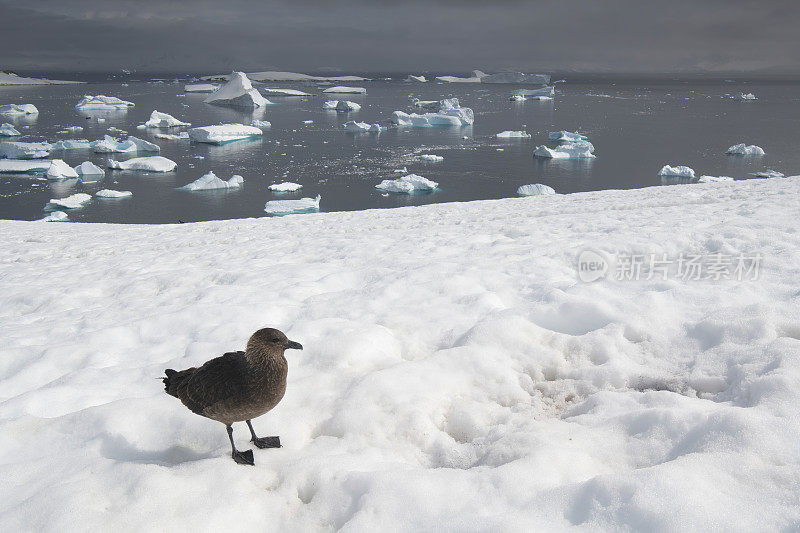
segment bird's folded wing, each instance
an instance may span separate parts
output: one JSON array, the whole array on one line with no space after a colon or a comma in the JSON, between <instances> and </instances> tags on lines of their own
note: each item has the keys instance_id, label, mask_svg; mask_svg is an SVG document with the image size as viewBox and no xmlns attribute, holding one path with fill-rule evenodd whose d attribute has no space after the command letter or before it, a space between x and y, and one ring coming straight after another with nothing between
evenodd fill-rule
<instances>
[{"instance_id":1,"label":"bird's folded wing","mask_svg":"<svg viewBox=\"0 0 800 533\"><path fill-rule=\"evenodd\" d=\"M220 357L210 360L198 368L181 389L180 398L185 405L195 413L202 414L203 410L220 402L246 394L248 365L243 352L229 352Z\"/></svg>"}]
</instances>

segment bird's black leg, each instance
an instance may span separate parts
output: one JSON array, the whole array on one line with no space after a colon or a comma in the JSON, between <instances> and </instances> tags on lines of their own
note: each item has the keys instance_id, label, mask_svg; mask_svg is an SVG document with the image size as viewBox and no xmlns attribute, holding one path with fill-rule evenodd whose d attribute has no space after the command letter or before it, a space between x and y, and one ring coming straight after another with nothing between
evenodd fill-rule
<instances>
[{"instance_id":1,"label":"bird's black leg","mask_svg":"<svg viewBox=\"0 0 800 533\"><path fill-rule=\"evenodd\" d=\"M245 420L250 430L252 437L251 442L253 442L256 447L261 448L281 448L280 439L278 436L262 437L261 438L257 437L254 430L250 420Z\"/></svg>"},{"instance_id":2,"label":"bird's black leg","mask_svg":"<svg viewBox=\"0 0 800 533\"><path fill-rule=\"evenodd\" d=\"M226 427L229 438L232 448L232 457L236 463L241 464L254 465L254 459L252 450L238 451L235 446L233 439L233 429L231 425L227 425Z\"/></svg>"}]
</instances>

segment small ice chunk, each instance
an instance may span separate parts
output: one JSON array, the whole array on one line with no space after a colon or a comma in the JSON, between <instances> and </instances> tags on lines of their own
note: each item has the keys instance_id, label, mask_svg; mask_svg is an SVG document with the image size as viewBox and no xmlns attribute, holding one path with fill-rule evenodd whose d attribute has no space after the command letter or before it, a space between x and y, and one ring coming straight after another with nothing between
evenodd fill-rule
<instances>
[{"instance_id":1,"label":"small ice chunk","mask_svg":"<svg viewBox=\"0 0 800 533\"><path fill-rule=\"evenodd\" d=\"M102 198L110 199L114 199L128 197L132 196L132 191L120 191L108 189L103 189L95 193L95 197Z\"/></svg>"},{"instance_id":2,"label":"small ice chunk","mask_svg":"<svg viewBox=\"0 0 800 533\"><path fill-rule=\"evenodd\" d=\"M47 204L46 209L51 209L54 207L59 207L69 209L77 209L82 207L87 202L91 200L91 195L84 193L77 193L68 197L59 199L50 199L49 203Z\"/></svg>"},{"instance_id":3,"label":"small ice chunk","mask_svg":"<svg viewBox=\"0 0 800 533\"><path fill-rule=\"evenodd\" d=\"M296 213L301 213L315 211L319 210L321 196L317 194L316 198L304 198L293 200L273 200L266 202L264 211L270 214L281 215Z\"/></svg>"},{"instance_id":4,"label":"small ice chunk","mask_svg":"<svg viewBox=\"0 0 800 533\"><path fill-rule=\"evenodd\" d=\"M273 184L267 187L274 192L291 192L299 190L303 185L291 182L281 182L283 183Z\"/></svg>"},{"instance_id":5,"label":"small ice chunk","mask_svg":"<svg viewBox=\"0 0 800 533\"><path fill-rule=\"evenodd\" d=\"M310 120L302 120L303 124L311 124L315 121L308 119Z\"/></svg>"},{"instance_id":6,"label":"small ice chunk","mask_svg":"<svg viewBox=\"0 0 800 533\"><path fill-rule=\"evenodd\" d=\"M728 182L732 182L735 180L731 177L723 176L710 176L704 175L697 179L697 183L707 183Z\"/></svg>"},{"instance_id":7,"label":"small ice chunk","mask_svg":"<svg viewBox=\"0 0 800 533\"><path fill-rule=\"evenodd\" d=\"M523 196L555 195L556 194L555 190L551 187L540 183L534 184L529 184L521 186L517 189L517 194Z\"/></svg>"},{"instance_id":8,"label":"small ice chunk","mask_svg":"<svg viewBox=\"0 0 800 533\"><path fill-rule=\"evenodd\" d=\"M253 88L251 82L243 72L237 72L235 71L231 73L228 81L204 100L204 102L217 105L222 105L252 109L262 107L271 103L264 98L258 90Z\"/></svg>"},{"instance_id":9,"label":"small ice chunk","mask_svg":"<svg viewBox=\"0 0 800 533\"><path fill-rule=\"evenodd\" d=\"M409 75L404 81L409 82L427 82L427 80L424 76L420 75L420 76L413 75Z\"/></svg>"},{"instance_id":10,"label":"small ice chunk","mask_svg":"<svg viewBox=\"0 0 800 533\"><path fill-rule=\"evenodd\" d=\"M739 93L739 94L732 97L736 100L741 101L752 101L757 100L757 97L752 93Z\"/></svg>"},{"instance_id":11,"label":"small ice chunk","mask_svg":"<svg viewBox=\"0 0 800 533\"><path fill-rule=\"evenodd\" d=\"M658 173L658 176L674 177L691 179L695 178L695 171L691 168L687 166L677 166L673 167L669 165L665 165Z\"/></svg>"},{"instance_id":12,"label":"small ice chunk","mask_svg":"<svg viewBox=\"0 0 800 533\"><path fill-rule=\"evenodd\" d=\"M171 115L154 110L151 114L150 119L144 123L143 127L150 128L169 128L183 126L190 126L190 123L182 122Z\"/></svg>"},{"instance_id":13,"label":"small ice chunk","mask_svg":"<svg viewBox=\"0 0 800 533\"><path fill-rule=\"evenodd\" d=\"M3 123L0 127L0 136L18 136L22 134L19 131L15 129L13 125L7 123Z\"/></svg>"},{"instance_id":14,"label":"small ice chunk","mask_svg":"<svg viewBox=\"0 0 800 533\"><path fill-rule=\"evenodd\" d=\"M769 169L768 170L756 172L751 174L756 177L763 178L781 178L785 177L783 173Z\"/></svg>"},{"instance_id":15,"label":"small ice chunk","mask_svg":"<svg viewBox=\"0 0 800 533\"><path fill-rule=\"evenodd\" d=\"M217 85L209 84L187 84L183 87L185 92L197 92L210 93L215 91L218 87Z\"/></svg>"},{"instance_id":16,"label":"small ice chunk","mask_svg":"<svg viewBox=\"0 0 800 533\"><path fill-rule=\"evenodd\" d=\"M293 96L304 97L311 96L310 94L302 91L292 89L272 88L264 88L260 90L268 95L281 96Z\"/></svg>"},{"instance_id":17,"label":"small ice chunk","mask_svg":"<svg viewBox=\"0 0 800 533\"><path fill-rule=\"evenodd\" d=\"M560 130L562 131L549 132L549 140L553 142L570 142L585 141L589 139L586 136L576 133Z\"/></svg>"},{"instance_id":18,"label":"small ice chunk","mask_svg":"<svg viewBox=\"0 0 800 533\"><path fill-rule=\"evenodd\" d=\"M122 153L145 152L159 152L160 148L158 145L130 135L125 141L119 141L113 137L106 135L103 140L95 141L91 143L91 147L95 153Z\"/></svg>"},{"instance_id":19,"label":"small ice chunk","mask_svg":"<svg viewBox=\"0 0 800 533\"><path fill-rule=\"evenodd\" d=\"M532 136L525 131L515 131L507 130L496 134L496 138L531 138Z\"/></svg>"},{"instance_id":20,"label":"small ice chunk","mask_svg":"<svg viewBox=\"0 0 800 533\"><path fill-rule=\"evenodd\" d=\"M431 109L438 110L440 106L440 101L437 100L429 101L420 100L415 98L412 101L415 107L426 109Z\"/></svg>"},{"instance_id":21,"label":"small ice chunk","mask_svg":"<svg viewBox=\"0 0 800 533\"><path fill-rule=\"evenodd\" d=\"M262 129L267 128L271 128L271 124L269 121L261 120L254 120L251 122L251 126L256 127Z\"/></svg>"},{"instance_id":22,"label":"small ice chunk","mask_svg":"<svg viewBox=\"0 0 800 533\"><path fill-rule=\"evenodd\" d=\"M213 144L222 144L234 141L248 139L261 136L263 133L260 128L253 126L249 126L242 124L224 124L218 125L193 128L189 131L189 136L192 141Z\"/></svg>"},{"instance_id":23,"label":"small ice chunk","mask_svg":"<svg viewBox=\"0 0 800 533\"><path fill-rule=\"evenodd\" d=\"M524 101L527 99L524 95L516 94L512 94L509 98L510 101Z\"/></svg>"},{"instance_id":24,"label":"small ice chunk","mask_svg":"<svg viewBox=\"0 0 800 533\"><path fill-rule=\"evenodd\" d=\"M758 156L765 156L765 152L761 147L754 145L746 145L745 143L741 143L732 146L727 149L726 155Z\"/></svg>"},{"instance_id":25,"label":"small ice chunk","mask_svg":"<svg viewBox=\"0 0 800 533\"><path fill-rule=\"evenodd\" d=\"M52 150L75 150L86 149L84 150L92 149L92 142L85 139L69 139L67 140L60 140L52 144L51 147Z\"/></svg>"},{"instance_id":26,"label":"small ice chunk","mask_svg":"<svg viewBox=\"0 0 800 533\"><path fill-rule=\"evenodd\" d=\"M324 89L323 93L329 93L352 94L366 94L366 89L361 87L337 86Z\"/></svg>"},{"instance_id":27,"label":"small ice chunk","mask_svg":"<svg viewBox=\"0 0 800 533\"><path fill-rule=\"evenodd\" d=\"M444 157L442 156L431 154L424 154L419 156L419 160L426 162L440 162L444 161Z\"/></svg>"},{"instance_id":28,"label":"small ice chunk","mask_svg":"<svg viewBox=\"0 0 800 533\"><path fill-rule=\"evenodd\" d=\"M578 141L576 142L568 142L560 145L554 148L550 148L544 145L536 147L534 151L534 157L558 159L587 159L595 157L593 145L587 141Z\"/></svg>"},{"instance_id":29,"label":"small ice chunk","mask_svg":"<svg viewBox=\"0 0 800 533\"><path fill-rule=\"evenodd\" d=\"M363 122L349 121L342 125L343 129L348 132L355 132L353 133L365 132L378 133L386 129L378 124L370 124Z\"/></svg>"},{"instance_id":30,"label":"small ice chunk","mask_svg":"<svg viewBox=\"0 0 800 533\"><path fill-rule=\"evenodd\" d=\"M178 188L178 190L197 191L219 189L238 188L242 186L243 180L242 176L236 175L232 176L229 180L225 181L218 177L213 172L209 172L193 182Z\"/></svg>"},{"instance_id":31,"label":"small ice chunk","mask_svg":"<svg viewBox=\"0 0 800 533\"><path fill-rule=\"evenodd\" d=\"M537 96L554 97L554 87L549 86L536 89L518 89L511 92L512 96L518 95L527 97L530 96Z\"/></svg>"},{"instance_id":32,"label":"small ice chunk","mask_svg":"<svg viewBox=\"0 0 800 533\"><path fill-rule=\"evenodd\" d=\"M62 179L77 178L78 176L78 172L60 159L53 159L50 166L45 174L48 179Z\"/></svg>"},{"instance_id":33,"label":"small ice chunk","mask_svg":"<svg viewBox=\"0 0 800 533\"><path fill-rule=\"evenodd\" d=\"M47 143L36 143L7 141L2 141L0 144L0 157L12 159L35 159L48 157L53 146Z\"/></svg>"},{"instance_id":34,"label":"small ice chunk","mask_svg":"<svg viewBox=\"0 0 800 533\"><path fill-rule=\"evenodd\" d=\"M84 181L98 181L96 179L105 175L105 171L101 168L90 161L86 161L75 167L75 170L78 176Z\"/></svg>"},{"instance_id":35,"label":"small ice chunk","mask_svg":"<svg viewBox=\"0 0 800 533\"><path fill-rule=\"evenodd\" d=\"M38 109L32 104L7 104L3 105L0 105L0 115L9 116L16 116L38 114Z\"/></svg>"},{"instance_id":36,"label":"small ice chunk","mask_svg":"<svg viewBox=\"0 0 800 533\"><path fill-rule=\"evenodd\" d=\"M182 140L189 140L189 132L182 132L178 134L155 133L154 136L159 139L171 140L175 141Z\"/></svg>"},{"instance_id":37,"label":"small ice chunk","mask_svg":"<svg viewBox=\"0 0 800 533\"><path fill-rule=\"evenodd\" d=\"M108 168L114 169L157 172L169 172L174 170L178 166L175 162L162 156L151 156L147 157L138 157L130 159L126 161L116 161L112 159L108 159L107 164Z\"/></svg>"},{"instance_id":38,"label":"small ice chunk","mask_svg":"<svg viewBox=\"0 0 800 533\"><path fill-rule=\"evenodd\" d=\"M376 185L375 188L388 192L409 194L417 192L422 192L433 191L438 185L438 183L427 179L421 176L413 174L409 174L400 178L392 180L387 179Z\"/></svg>"},{"instance_id":39,"label":"small ice chunk","mask_svg":"<svg viewBox=\"0 0 800 533\"><path fill-rule=\"evenodd\" d=\"M68 215L64 211L56 210L58 211L53 211L46 216L37 221L44 222L63 222L68 220Z\"/></svg>"},{"instance_id":40,"label":"small ice chunk","mask_svg":"<svg viewBox=\"0 0 800 533\"><path fill-rule=\"evenodd\" d=\"M330 110L334 110L338 112L355 112L360 111L361 107L359 104L354 102L341 100L332 100L330 101L326 101L323 105L323 109Z\"/></svg>"},{"instance_id":41,"label":"small ice chunk","mask_svg":"<svg viewBox=\"0 0 800 533\"><path fill-rule=\"evenodd\" d=\"M114 97L110 97L103 95L98 95L94 96L90 95L85 95L75 106L76 109L83 110L126 110L130 107L135 107L134 103Z\"/></svg>"},{"instance_id":42,"label":"small ice chunk","mask_svg":"<svg viewBox=\"0 0 800 533\"><path fill-rule=\"evenodd\" d=\"M77 133L82 132L84 128L80 126L71 126L65 128L66 131L72 133Z\"/></svg>"}]
</instances>

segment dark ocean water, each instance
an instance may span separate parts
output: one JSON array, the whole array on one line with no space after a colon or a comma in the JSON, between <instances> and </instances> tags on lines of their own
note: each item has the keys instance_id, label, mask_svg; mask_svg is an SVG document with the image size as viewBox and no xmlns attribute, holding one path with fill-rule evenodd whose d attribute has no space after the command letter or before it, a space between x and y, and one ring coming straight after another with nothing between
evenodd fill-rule
<instances>
[{"instance_id":1,"label":"dark ocean water","mask_svg":"<svg viewBox=\"0 0 800 533\"><path fill-rule=\"evenodd\" d=\"M73 222L163 223L262 216L266 200L322 195L321 211L337 211L513 197L521 184L546 183L560 193L609 189L629 189L661 184L657 172L664 164L693 166L697 173L746 179L750 173L770 168L789 174L800 174L800 85L797 81L649 80L569 80L557 84L554 101L510 102L507 95L520 86L402 82L404 75L391 79L346 84L366 87L367 95L322 95L323 86L301 82L255 84L259 87L295 88L314 94L310 99L267 97L276 104L252 113L203 103L204 94L183 93L184 82L96 81L85 85L0 87L0 103L34 103L40 111L38 117L10 120L23 134L22 141L53 141L66 138L99 139L113 127L160 144L162 155L179 163L176 172L160 174L108 170L103 182L48 181L36 176L0 174L0 218L32 220L42 218L48 199L107 188L133 191L132 199L90 201L84 208L68 213ZM411 97L427 100L455 97L475 111L475 125L461 128L392 128L378 135L344 133L339 127L348 120L387 124L393 110L413 111ZM197 126L234 122L248 124L255 118L273 123L261 139L218 146L154 139L155 130L137 130L155 108ZM535 146L547 143L548 131L565 129L585 133L596 148L594 160L545 160L532 157ZM402 168L440 183L437 192L420 195L385 195L373 187L383 179L399 177L393 170ZM83 94L103 94L133 101L137 106L128 111L103 115L105 123L77 112L74 106ZM211 170L224 179L239 173L246 181L240 190L193 192L174 190ZM748 159L723 155L727 147L742 142L763 146L767 156ZM53 152L73 166L89 159L103 168L109 155L82 151ZM346 99L362 104L359 113L340 114L321 109L326 99ZM298 193L275 195L266 186L281 181L294 181L304 186ZM498 140L494 134L504 130L527 130L532 140ZM424 152L444 156L442 163L422 163L415 157ZM737 102L729 97L742 91L756 93L756 102ZM82 133L65 135L55 133L72 124L85 127ZM134 156L118 154L111 156L122 161Z\"/></svg>"}]
</instances>

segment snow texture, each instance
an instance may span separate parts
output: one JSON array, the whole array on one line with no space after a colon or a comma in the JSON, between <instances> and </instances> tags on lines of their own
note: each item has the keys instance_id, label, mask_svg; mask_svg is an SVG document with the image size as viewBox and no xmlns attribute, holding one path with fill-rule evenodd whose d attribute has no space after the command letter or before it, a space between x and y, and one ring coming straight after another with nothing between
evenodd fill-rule
<instances>
[{"instance_id":1,"label":"snow texture","mask_svg":"<svg viewBox=\"0 0 800 533\"><path fill-rule=\"evenodd\" d=\"M193 182L178 188L179 190L194 191L199 191L221 189L240 188L243 183L243 176L235 175L226 181L218 177L213 172L209 172Z\"/></svg>"},{"instance_id":2,"label":"snow texture","mask_svg":"<svg viewBox=\"0 0 800 533\"><path fill-rule=\"evenodd\" d=\"M555 190L551 187L543 184L538 183L536 184L531 184L520 186L517 190L517 194L521 196L531 196L552 195L556 194Z\"/></svg>"},{"instance_id":3,"label":"snow texture","mask_svg":"<svg viewBox=\"0 0 800 533\"><path fill-rule=\"evenodd\" d=\"M262 107L271 103L262 96L260 92L252 87L252 83L243 72L233 72L230 76L229 80L206 98L204 102L217 105L221 105L251 109Z\"/></svg>"},{"instance_id":4,"label":"snow texture","mask_svg":"<svg viewBox=\"0 0 800 533\"><path fill-rule=\"evenodd\" d=\"M765 151L761 147L754 145L747 145L744 143L740 143L730 147L725 151L726 155L756 156L765 156Z\"/></svg>"},{"instance_id":5,"label":"snow texture","mask_svg":"<svg viewBox=\"0 0 800 533\"><path fill-rule=\"evenodd\" d=\"M297 213L306 213L320 210L319 209L321 197L322 196L318 195L314 198L304 198L292 200L273 200L266 202L264 212L275 215L283 215Z\"/></svg>"},{"instance_id":6,"label":"snow texture","mask_svg":"<svg viewBox=\"0 0 800 533\"><path fill-rule=\"evenodd\" d=\"M113 169L139 171L160 172L160 173L173 171L178 166L175 162L163 156L151 156L147 157L137 157L124 161L116 161L112 159L108 159L107 164L108 168Z\"/></svg>"},{"instance_id":7,"label":"snow texture","mask_svg":"<svg viewBox=\"0 0 800 533\"><path fill-rule=\"evenodd\" d=\"M216 144L223 144L229 142L254 138L259 137L263 134L262 130L258 127L241 124L225 124L193 128L188 132L191 140L197 142Z\"/></svg>"},{"instance_id":8,"label":"snow texture","mask_svg":"<svg viewBox=\"0 0 800 533\"><path fill-rule=\"evenodd\" d=\"M397 193L409 194L421 192L429 192L435 190L439 183L435 182L418 175L410 174L394 180L386 179L374 187L383 191Z\"/></svg>"}]
</instances>

